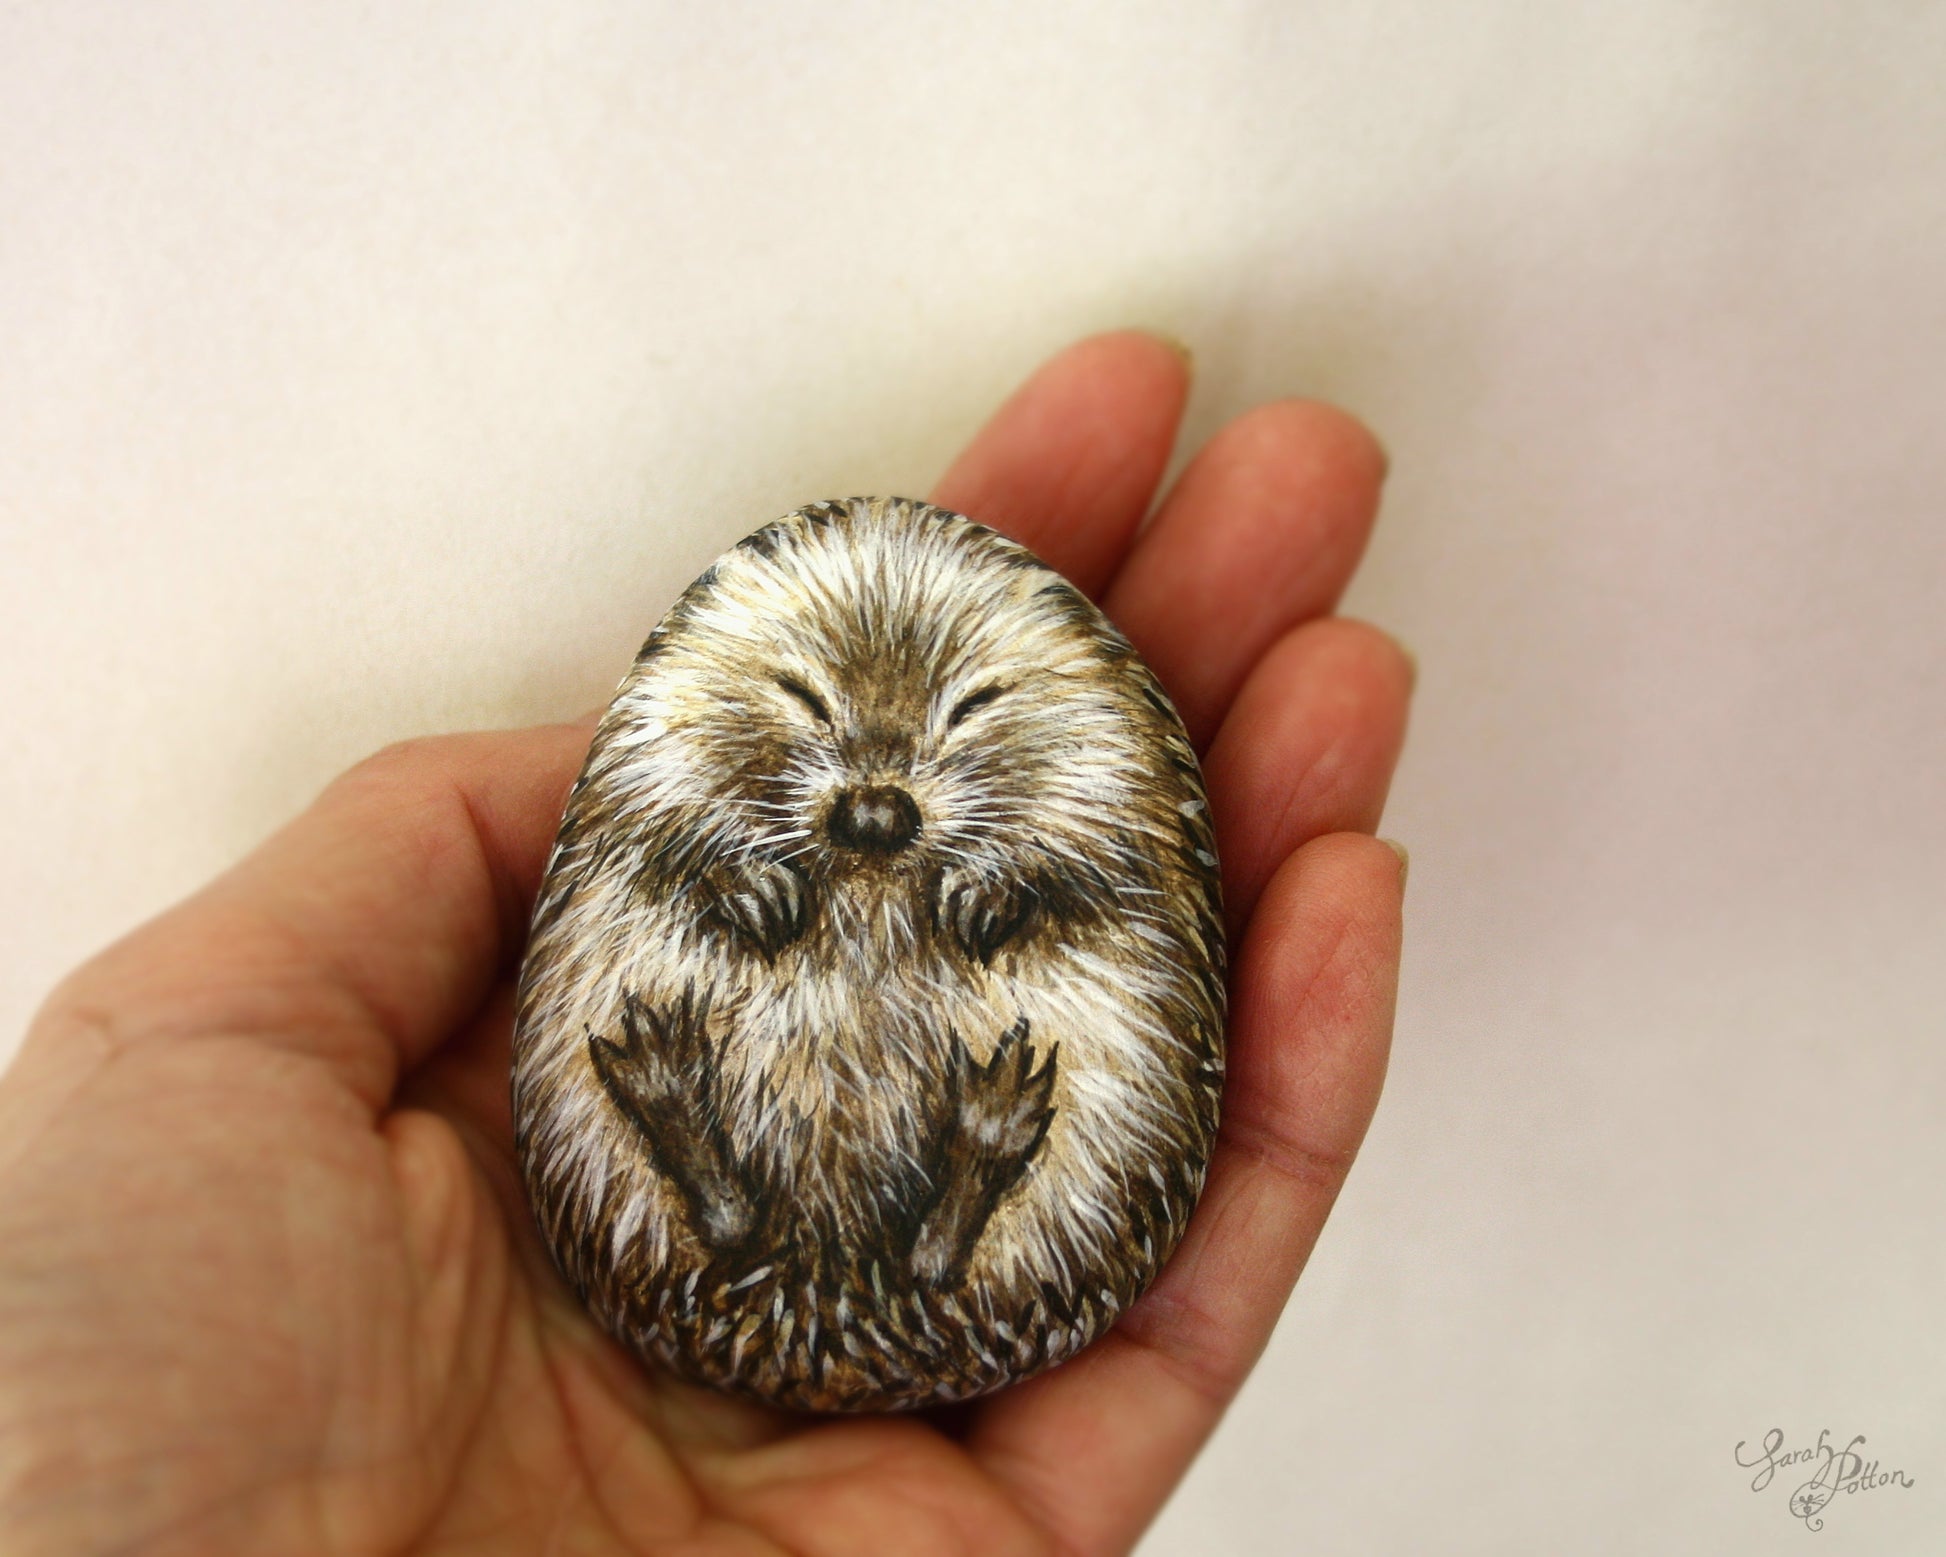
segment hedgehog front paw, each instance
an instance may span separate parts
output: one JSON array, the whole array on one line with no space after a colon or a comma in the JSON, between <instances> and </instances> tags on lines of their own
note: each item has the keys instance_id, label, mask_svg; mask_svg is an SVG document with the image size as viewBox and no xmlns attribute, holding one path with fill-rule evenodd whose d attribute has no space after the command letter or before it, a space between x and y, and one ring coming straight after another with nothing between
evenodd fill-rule
<instances>
[{"instance_id":1,"label":"hedgehog front paw","mask_svg":"<svg viewBox=\"0 0 1946 1557\"><path fill-rule=\"evenodd\" d=\"M956 1033L952 1038L948 1077L948 1115L934 1158L935 1197L919 1222L909 1263L917 1281L938 1288L958 1278L1004 1193L1023 1175L1045 1138L1054 1114L1052 1101L1059 1045L1053 1045L1039 1069L1034 1069L1034 1050L1027 1040L1029 1025L1024 1016L1002 1037L985 1066L976 1061Z\"/></svg>"},{"instance_id":2,"label":"hedgehog front paw","mask_svg":"<svg viewBox=\"0 0 1946 1557\"><path fill-rule=\"evenodd\" d=\"M595 1071L614 1103L643 1136L652 1160L681 1195L698 1238L714 1250L734 1249L748 1240L756 1223L754 1198L735 1169L708 1095L714 1089L715 1057L705 1032L707 1002L686 996L670 1008L651 1008L631 993L624 998L620 1041L588 1033L589 1055Z\"/></svg>"},{"instance_id":3,"label":"hedgehog front paw","mask_svg":"<svg viewBox=\"0 0 1946 1557\"><path fill-rule=\"evenodd\" d=\"M934 904L935 926L950 936L970 959L987 966L1001 947L1021 933L1032 916L1035 902L1031 889L1018 878L968 866L956 866L942 873Z\"/></svg>"},{"instance_id":4,"label":"hedgehog front paw","mask_svg":"<svg viewBox=\"0 0 1946 1557\"><path fill-rule=\"evenodd\" d=\"M711 910L720 922L755 948L768 961L801 936L809 926L812 908L812 890L804 873L789 863L754 857L721 866L706 879Z\"/></svg>"}]
</instances>

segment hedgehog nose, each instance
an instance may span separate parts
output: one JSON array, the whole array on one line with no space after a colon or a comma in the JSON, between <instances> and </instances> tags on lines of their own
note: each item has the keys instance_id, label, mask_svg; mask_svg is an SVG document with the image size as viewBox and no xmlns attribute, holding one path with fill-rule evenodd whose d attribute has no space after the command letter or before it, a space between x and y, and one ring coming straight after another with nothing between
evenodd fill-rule
<instances>
[{"instance_id":1,"label":"hedgehog nose","mask_svg":"<svg viewBox=\"0 0 1946 1557\"><path fill-rule=\"evenodd\" d=\"M920 817L915 803L904 790L886 785L844 790L839 794L826 824L832 840L842 847L885 853L896 852L911 843L920 830Z\"/></svg>"}]
</instances>

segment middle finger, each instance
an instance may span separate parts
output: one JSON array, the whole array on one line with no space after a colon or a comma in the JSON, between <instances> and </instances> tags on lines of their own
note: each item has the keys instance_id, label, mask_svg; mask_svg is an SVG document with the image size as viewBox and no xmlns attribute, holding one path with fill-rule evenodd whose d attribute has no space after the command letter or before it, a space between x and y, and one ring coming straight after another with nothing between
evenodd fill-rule
<instances>
[{"instance_id":1,"label":"middle finger","mask_svg":"<svg viewBox=\"0 0 1946 1557\"><path fill-rule=\"evenodd\" d=\"M1386 458L1371 434L1348 414L1317 402L1290 400L1264 405L1228 424L1196 456L1137 542L1106 594L1105 607L1162 680L1198 748L1205 746L1253 664L1287 628L1332 609L1364 548L1376 511Z\"/></svg>"}]
</instances>

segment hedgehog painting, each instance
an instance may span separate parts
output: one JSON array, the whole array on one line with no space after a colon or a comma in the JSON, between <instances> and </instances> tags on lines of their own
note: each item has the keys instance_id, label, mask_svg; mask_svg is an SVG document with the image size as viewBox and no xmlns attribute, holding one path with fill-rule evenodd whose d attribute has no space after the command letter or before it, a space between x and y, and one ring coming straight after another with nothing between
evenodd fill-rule
<instances>
[{"instance_id":1,"label":"hedgehog painting","mask_svg":"<svg viewBox=\"0 0 1946 1557\"><path fill-rule=\"evenodd\" d=\"M697 578L653 632L599 725L540 892L519 994L513 1085L519 1159L540 1225L564 1273L603 1324L644 1358L689 1378L781 1406L818 1411L905 1409L977 1396L1062 1361L1102 1332L1151 1280L1182 1234L1214 1142L1223 1065L1224 953L1214 845L1200 771L1175 710L1127 641L1082 594L1020 546L967 519L911 500L856 499L815 504L756 531Z\"/></svg>"}]
</instances>

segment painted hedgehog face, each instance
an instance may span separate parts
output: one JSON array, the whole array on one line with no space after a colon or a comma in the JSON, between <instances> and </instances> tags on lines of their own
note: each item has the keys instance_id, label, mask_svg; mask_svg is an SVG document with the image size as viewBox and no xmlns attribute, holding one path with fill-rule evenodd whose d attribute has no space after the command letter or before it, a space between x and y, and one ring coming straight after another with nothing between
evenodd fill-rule
<instances>
[{"instance_id":1,"label":"painted hedgehog face","mask_svg":"<svg viewBox=\"0 0 1946 1557\"><path fill-rule=\"evenodd\" d=\"M1121 891L1142 892L1157 842L1129 834L1147 732L1114 676L1131 652L1120 636L1102 632L1080 595L1023 549L1001 545L972 523L914 505L909 525L858 524L847 505L831 505L827 515L759 530L700 580L645 652L657 659L652 691L619 708L637 803L682 811L683 870L701 881L725 871L755 873L727 890L755 892L747 918L764 935L790 937L765 897L797 891L774 871L794 872L816 894L907 888L929 899L934 918L983 961L1034 921L1070 920Z\"/></svg>"}]
</instances>

